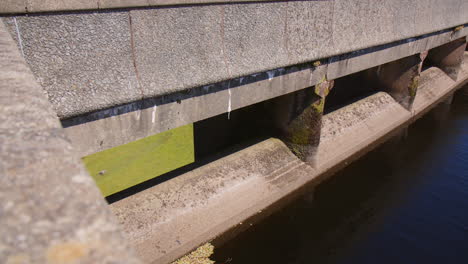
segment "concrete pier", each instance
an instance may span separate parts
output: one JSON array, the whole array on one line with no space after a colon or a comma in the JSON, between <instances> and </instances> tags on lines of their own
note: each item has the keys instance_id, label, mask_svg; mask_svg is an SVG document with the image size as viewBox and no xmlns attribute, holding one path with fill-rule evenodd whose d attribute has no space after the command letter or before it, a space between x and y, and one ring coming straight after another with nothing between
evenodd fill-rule
<instances>
[{"instance_id":1,"label":"concrete pier","mask_svg":"<svg viewBox=\"0 0 468 264\"><path fill-rule=\"evenodd\" d=\"M415 97L416 96L420 75L422 60L420 54L402 58L402 59L379 66L372 71L371 72L371 79L375 79L374 83L378 86L382 87L384 91L391 95L394 99L407 109L410 110Z\"/></svg>"},{"instance_id":2,"label":"concrete pier","mask_svg":"<svg viewBox=\"0 0 468 264\"><path fill-rule=\"evenodd\" d=\"M328 81L324 78L322 81L313 87L304 89L297 92L282 96L274 100L275 119L276 125L279 129L281 133L280 137L291 150L296 155L302 160L314 165L315 156L320 142L320 135L324 108L326 97L333 86L333 81Z\"/></svg>"},{"instance_id":3,"label":"concrete pier","mask_svg":"<svg viewBox=\"0 0 468 264\"><path fill-rule=\"evenodd\" d=\"M466 38L461 38L443 45L433 49L429 53L427 59L435 66L441 69L449 76L454 80L457 80L459 71L460 71L460 66L463 60L465 50L467 45Z\"/></svg>"}]
</instances>

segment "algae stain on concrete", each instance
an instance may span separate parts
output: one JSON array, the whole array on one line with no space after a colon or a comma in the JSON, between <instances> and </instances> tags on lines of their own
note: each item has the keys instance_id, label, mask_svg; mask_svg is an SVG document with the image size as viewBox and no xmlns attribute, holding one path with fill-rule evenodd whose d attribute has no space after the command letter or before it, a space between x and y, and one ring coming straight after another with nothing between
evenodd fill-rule
<instances>
[{"instance_id":1,"label":"algae stain on concrete","mask_svg":"<svg viewBox=\"0 0 468 264\"><path fill-rule=\"evenodd\" d=\"M209 258L214 252L214 247L211 243L206 243L195 250L189 254L170 264L212 264L215 262L209 259Z\"/></svg>"},{"instance_id":2,"label":"algae stain on concrete","mask_svg":"<svg viewBox=\"0 0 468 264\"><path fill-rule=\"evenodd\" d=\"M96 153L90 155L83 158L83 162L91 175L94 179L104 196L108 196L115 193L183 166L194 162L194 152L193 125L190 124L148 137L123 145Z\"/></svg>"}]
</instances>

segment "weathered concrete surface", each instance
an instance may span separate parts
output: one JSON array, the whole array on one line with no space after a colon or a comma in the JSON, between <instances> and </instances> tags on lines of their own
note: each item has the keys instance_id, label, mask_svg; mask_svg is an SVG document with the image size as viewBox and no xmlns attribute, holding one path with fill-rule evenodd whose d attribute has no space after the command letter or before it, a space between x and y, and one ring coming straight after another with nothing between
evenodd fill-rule
<instances>
[{"instance_id":1,"label":"weathered concrete surface","mask_svg":"<svg viewBox=\"0 0 468 264\"><path fill-rule=\"evenodd\" d=\"M0 192L0 263L140 263L123 238L114 217L91 178L86 172L74 152L54 112L43 91L26 64L2 22L0 24Z\"/></svg>"},{"instance_id":2,"label":"weathered concrete surface","mask_svg":"<svg viewBox=\"0 0 468 264\"><path fill-rule=\"evenodd\" d=\"M146 263L167 263L183 255L206 241L213 239L228 228L239 224L252 214L256 214L265 207L285 195L292 189L299 188L314 171L297 159L281 141L274 139L270 139L255 146L234 154L127 198L112 204L111 208L120 219L131 241Z\"/></svg>"},{"instance_id":3,"label":"weathered concrete surface","mask_svg":"<svg viewBox=\"0 0 468 264\"><path fill-rule=\"evenodd\" d=\"M418 90L418 94L413 103L413 109L414 117L417 118L427 112L430 107L444 100L453 93L454 87L462 87L468 83L468 52L464 51L464 59L461 64L457 81L453 81L445 72L437 68L430 68L425 71L425 74L421 76L420 82L420 86Z\"/></svg>"},{"instance_id":4,"label":"weathered concrete surface","mask_svg":"<svg viewBox=\"0 0 468 264\"><path fill-rule=\"evenodd\" d=\"M327 71L327 77L330 79L334 79L380 65L419 53L421 53L452 41L458 38L468 35L468 27L464 27L459 30L452 30L433 35L426 35L416 38L412 38L406 39L397 43L393 43L377 47L361 50L330 58Z\"/></svg>"},{"instance_id":5,"label":"weathered concrete surface","mask_svg":"<svg viewBox=\"0 0 468 264\"><path fill-rule=\"evenodd\" d=\"M137 94L147 98L181 91L219 81L330 57L456 27L468 22L465 0L423 0L419 1L393 0L375 4L371 1L353 0L335 0L331 1L286 1L200 5L159 8L141 8L104 12L74 14L82 19L76 23L70 23L70 15L51 14L22 16L17 17L18 27L12 27L12 35L25 36L22 45L38 48L26 51L26 58L39 80L46 77L38 75L43 66L59 62L77 61L81 74L66 75L47 67L43 67L50 79L62 84L63 88L55 91L55 83L42 83L51 98L58 98L63 94L79 92L90 104L72 100L54 101L54 107L62 119L134 101ZM51 57L54 47L71 47L69 55L62 53ZM80 1L53 1L60 5L80 5ZM32 1L30 5L49 5L49 1ZM106 76L107 80L97 79L95 75ZM139 86L135 82L135 75L139 80ZM114 92L108 95L109 88ZM97 96L88 91L93 90Z\"/></svg>"},{"instance_id":6,"label":"weathered concrete surface","mask_svg":"<svg viewBox=\"0 0 468 264\"><path fill-rule=\"evenodd\" d=\"M91 114L65 120L67 134L74 144L80 155L86 155L140 139L158 133L224 113L312 86L320 82L324 76L335 78L373 67L436 47L468 34L468 27L457 31L451 31L410 40L404 41L395 45L385 46L342 56L329 58L330 63L315 67L310 64L306 66L282 68L218 83L213 85L208 85L182 93L178 93L155 100L151 99L96 112ZM155 117L153 123L153 112Z\"/></svg>"},{"instance_id":7,"label":"weathered concrete surface","mask_svg":"<svg viewBox=\"0 0 468 264\"><path fill-rule=\"evenodd\" d=\"M222 21L219 20L222 10L220 6L202 6L195 8L182 8L160 9L138 10L130 11L137 72L142 86L144 97L151 97L205 84L220 81L227 78L227 70L223 50L223 37L220 33Z\"/></svg>"},{"instance_id":8,"label":"weathered concrete surface","mask_svg":"<svg viewBox=\"0 0 468 264\"><path fill-rule=\"evenodd\" d=\"M446 76L440 69L432 68L422 73L421 84L411 112L407 110L386 93L381 92L340 109L324 116L320 141L315 168L308 166L293 155L283 143L275 139L270 139L221 159L115 203L111 207L120 220L131 242L145 261L149 263L168 263L196 247L219 236L229 230L249 226L253 217L259 217L264 209L307 186L313 186L324 179L337 169L344 166L380 143L394 131L408 124L432 107L438 102L468 81L468 64L464 62L459 80L455 82Z\"/></svg>"},{"instance_id":9,"label":"weathered concrete surface","mask_svg":"<svg viewBox=\"0 0 468 264\"><path fill-rule=\"evenodd\" d=\"M273 107L276 126L280 131L282 141L289 147L291 151L303 161L313 165L320 140L320 135L322 122L322 118L326 97L333 86L333 81L327 81L324 76L323 81L315 86L282 96L274 100L274 107Z\"/></svg>"},{"instance_id":10,"label":"weathered concrete surface","mask_svg":"<svg viewBox=\"0 0 468 264\"><path fill-rule=\"evenodd\" d=\"M121 106L108 110L104 110L86 116L70 119L63 122L66 127L67 136L71 139L78 153L83 156L123 144L174 128L201 120L234 110L308 87L312 86L321 80L326 73L326 66L314 67L309 66L305 67L293 67L289 69L281 69L251 76L238 78L213 85L208 85L186 93L181 93L156 99L149 99L145 101Z\"/></svg>"},{"instance_id":11,"label":"weathered concrete surface","mask_svg":"<svg viewBox=\"0 0 468 264\"><path fill-rule=\"evenodd\" d=\"M86 155L140 139L158 133L240 108L312 86L320 82L325 75L338 77L378 65L377 63L391 61L404 57L408 54L417 53L441 45L468 33L467 28L426 37L393 46L375 50L369 53L359 54L343 58L330 58L331 63L315 67L311 65L300 67L283 68L276 70L235 79L191 90L187 93L181 93L164 97L160 100L148 100L121 106L108 110L100 111L89 115L67 120L67 134L74 144L80 155Z\"/></svg>"},{"instance_id":12,"label":"weathered concrete surface","mask_svg":"<svg viewBox=\"0 0 468 264\"><path fill-rule=\"evenodd\" d=\"M378 85L382 87L384 91L388 93L398 102L407 109L410 110L415 97L416 96L422 64L422 57L418 54L412 56L406 57L399 60L382 65L377 67L374 73Z\"/></svg>"},{"instance_id":13,"label":"weathered concrete surface","mask_svg":"<svg viewBox=\"0 0 468 264\"><path fill-rule=\"evenodd\" d=\"M433 49L429 53L427 59L439 68L443 70L449 77L456 81L458 77L458 73L460 69L460 66L463 60L464 54L467 44L466 37L464 37L448 43Z\"/></svg>"},{"instance_id":14,"label":"weathered concrete surface","mask_svg":"<svg viewBox=\"0 0 468 264\"><path fill-rule=\"evenodd\" d=\"M137 100L142 98L142 92L137 80L133 62L133 52L131 46L131 36L128 30L129 20L128 14L120 12L98 14L94 13L58 15L52 16L22 16L6 20L11 32L16 32L13 37L22 39L20 48L38 81L47 93L49 99L60 118L111 106Z\"/></svg>"},{"instance_id":15,"label":"weathered concrete surface","mask_svg":"<svg viewBox=\"0 0 468 264\"><path fill-rule=\"evenodd\" d=\"M4 2L0 7L0 13L25 13L48 12L68 11L79 10L95 10L115 8L155 7L157 6L186 5L200 4L221 3L246 2L253 2L272 1L270 0L63 0L59 1L55 0L1 0Z\"/></svg>"}]
</instances>

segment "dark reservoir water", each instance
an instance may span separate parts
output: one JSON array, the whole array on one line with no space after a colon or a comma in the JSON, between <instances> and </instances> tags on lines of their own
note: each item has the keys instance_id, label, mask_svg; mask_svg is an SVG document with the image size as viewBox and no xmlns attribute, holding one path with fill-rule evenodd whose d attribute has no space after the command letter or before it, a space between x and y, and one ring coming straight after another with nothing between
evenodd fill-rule
<instances>
[{"instance_id":1,"label":"dark reservoir water","mask_svg":"<svg viewBox=\"0 0 468 264\"><path fill-rule=\"evenodd\" d=\"M468 92L465 96L458 94L450 108L441 105L412 125L398 138L393 139L333 176L314 191L256 225L222 247L217 249L214 258L219 263L249 264L323 263L345 264L350 263L468 263Z\"/></svg>"}]
</instances>

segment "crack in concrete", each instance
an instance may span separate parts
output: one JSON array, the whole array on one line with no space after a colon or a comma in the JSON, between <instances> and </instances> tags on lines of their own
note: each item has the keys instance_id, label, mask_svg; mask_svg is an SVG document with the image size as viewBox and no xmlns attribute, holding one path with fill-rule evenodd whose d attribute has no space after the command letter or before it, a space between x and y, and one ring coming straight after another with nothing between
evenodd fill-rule
<instances>
[{"instance_id":1,"label":"crack in concrete","mask_svg":"<svg viewBox=\"0 0 468 264\"><path fill-rule=\"evenodd\" d=\"M139 89L141 94L141 99L144 99L144 93L143 88L141 84L140 77L137 66L135 50L134 38L134 34L132 21L131 12L128 12L129 23L130 37L130 41L132 60L136 78L137 82L137 89Z\"/></svg>"}]
</instances>

